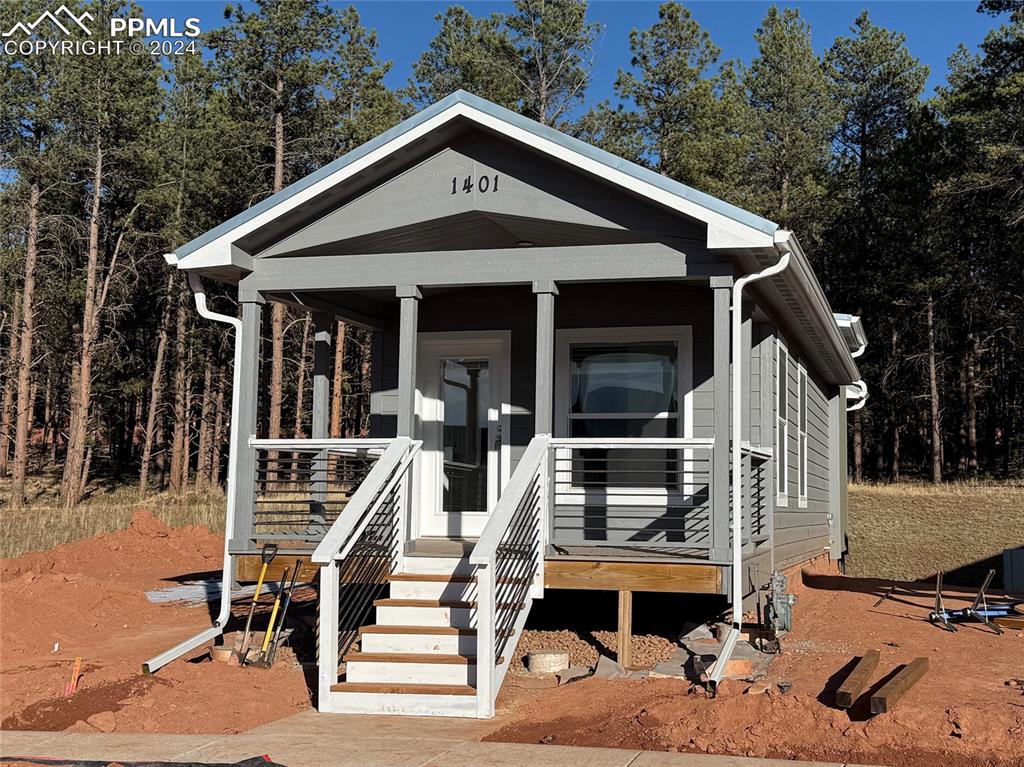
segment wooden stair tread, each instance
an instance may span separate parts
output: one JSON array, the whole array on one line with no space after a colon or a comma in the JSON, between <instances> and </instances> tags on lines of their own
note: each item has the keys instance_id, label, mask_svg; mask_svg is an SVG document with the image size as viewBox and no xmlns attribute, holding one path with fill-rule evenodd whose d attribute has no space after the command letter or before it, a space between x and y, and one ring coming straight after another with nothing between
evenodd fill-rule
<instances>
[{"instance_id":1,"label":"wooden stair tread","mask_svg":"<svg viewBox=\"0 0 1024 767\"><path fill-rule=\"evenodd\" d=\"M331 692L354 693L400 694L445 695L472 696L476 694L475 688L465 685L424 684L400 683L347 682L331 685Z\"/></svg>"},{"instance_id":2,"label":"wooden stair tread","mask_svg":"<svg viewBox=\"0 0 1024 767\"><path fill-rule=\"evenodd\" d=\"M458 635L473 636L477 634L477 630L472 628L462 628L447 626L428 626L384 625L377 624L361 627L360 634L411 634L416 635L420 634L427 635Z\"/></svg>"},{"instance_id":3,"label":"wooden stair tread","mask_svg":"<svg viewBox=\"0 0 1024 767\"><path fill-rule=\"evenodd\" d=\"M440 574L418 573L398 573L387 576L388 581L413 582L429 582L452 583L475 583L477 579L475 575L454 575Z\"/></svg>"},{"instance_id":4,"label":"wooden stair tread","mask_svg":"<svg viewBox=\"0 0 1024 767\"><path fill-rule=\"evenodd\" d=\"M437 653L383 653L361 652L350 652L344 656L345 663L360 662L399 663L445 664L462 665L473 664L477 662L476 658L468 656Z\"/></svg>"},{"instance_id":5,"label":"wooden stair tread","mask_svg":"<svg viewBox=\"0 0 1024 767\"><path fill-rule=\"evenodd\" d=\"M394 598L383 598L374 600L373 604L378 607L382 606L403 607L438 607L461 608L475 608L477 603L463 601L449 600L412 599Z\"/></svg>"}]
</instances>

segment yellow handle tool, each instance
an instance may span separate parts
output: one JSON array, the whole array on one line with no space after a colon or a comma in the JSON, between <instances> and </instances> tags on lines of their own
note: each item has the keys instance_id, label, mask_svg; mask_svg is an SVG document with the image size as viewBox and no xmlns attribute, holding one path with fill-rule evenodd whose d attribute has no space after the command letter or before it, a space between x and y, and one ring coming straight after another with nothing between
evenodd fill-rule
<instances>
[{"instance_id":1,"label":"yellow handle tool","mask_svg":"<svg viewBox=\"0 0 1024 767\"><path fill-rule=\"evenodd\" d=\"M260 651L262 655L266 653L269 646L277 615L280 607L284 585L288 580L289 569L285 568L283 573L281 582L282 586L278 591L274 602L271 614Z\"/></svg>"}]
</instances>

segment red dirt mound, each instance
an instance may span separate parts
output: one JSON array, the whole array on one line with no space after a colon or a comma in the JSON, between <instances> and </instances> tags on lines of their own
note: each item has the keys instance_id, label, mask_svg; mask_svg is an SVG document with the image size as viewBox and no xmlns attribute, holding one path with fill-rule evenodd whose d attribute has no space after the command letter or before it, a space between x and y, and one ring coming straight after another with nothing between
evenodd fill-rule
<instances>
[{"instance_id":1,"label":"red dirt mound","mask_svg":"<svg viewBox=\"0 0 1024 767\"><path fill-rule=\"evenodd\" d=\"M154 677L141 676L142 662L211 624L209 610L173 604L153 604L145 597L146 590L220 573L223 538L204 527L169 528L146 509L135 513L128 530L107 534L0 562L0 666L4 675L0 690L3 729L66 729L169 732L238 732L307 707L310 701L301 670L287 651L272 669L235 668L208 662L194 662L206 652L202 649L161 669ZM78 691L70 698L62 697L77 655L83 662Z\"/></svg>"}]
</instances>

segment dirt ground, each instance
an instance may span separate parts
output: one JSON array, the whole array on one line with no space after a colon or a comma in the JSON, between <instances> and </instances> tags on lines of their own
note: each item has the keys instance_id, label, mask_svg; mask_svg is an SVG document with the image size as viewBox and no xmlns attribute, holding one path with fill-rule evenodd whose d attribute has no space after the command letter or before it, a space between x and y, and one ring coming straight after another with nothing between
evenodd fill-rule
<instances>
[{"instance_id":1,"label":"dirt ground","mask_svg":"<svg viewBox=\"0 0 1024 767\"><path fill-rule=\"evenodd\" d=\"M832 576L811 576L799 591L795 628L766 678L753 685L743 682L724 682L718 698L709 700L701 688L676 679L586 680L551 689L525 689L505 685L499 704L513 715L513 722L489 736L487 740L696 752L890 765L894 767L977 767L1018 767L1024 763L1024 694L1005 682L1024 675L1024 633L1011 632L1001 638L984 629L966 625L955 635L943 631L926 622L933 596L927 584L901 584L891 598L873 607L890 582ZM848 712L834 708L834 693L854 659L871 647L882 653L869 693L898 667L921 655L929 658L929 672L890 713L870 717L866 694ZM968 601L947 596L947 606L958 607ZM789 694L779 692L778 682L790 682Z\"/></svg>"},{"instance_id":2,"label":"dirt ground","mask_svg":"<svg viewBox=\"0 0 1024 767\"><path fill-rule=\"evenodd\" d=\"M173 733L236 733L307 708L311 704L301 668L286 656L273 669L235 668L202 660L204 649L147 677L140 674L143 661L211 624L208 609L149 603L144 592L201 576L217 575L221 566L223 538L202 527L171 529L147 512L137 512L128 531L109 533L1 562L0 579L0 729L139 731ZM79 688L71 698L62 696L77 655L83 660Z\"/></svg>"},{"instance_id":3,"label":"dirt ground","mask_svg":"<svg viewBox=\"0 0 1024 767\"><path fill-rule=\"evenodd\" d=\"M890 582L816 575L800 587L795 629L759 689L743 682L726 683L717 699L708 700L701 688L672 678L617 681L586 680L547 690L506 684L498 706L511 722L490 736L490 740L608 746L830 760L909 767L1024 764L1024 694L1004 682L1024 675L1024 636L1018 632L999 637L971 625L949 635L926 622L932 598L929 584L903 584L881 606L873 606ZM147 677L140 673L142 661L209 624L207 609L149 602L145 591L218 573L223 538L201 527L169 529L151 514L136 513L131 528L1 562L0 572L0 728L9 729L136 731L183 733L239 732L311 706L304 670L287 650L272 670L231 667L202 660L202 650ZM869 718L864 699L849 713L833 708L833 694L843 670L869 647L882 651L874 686L900 664L922 655L930 660L929 674L890 713ZM614 653L614 635L602 626L586 631L551 630L549 625L532 630L519 645L519 652L553 646L567 649L577 664L592 664L598 652ZM662 635L638 636L635 661L650 664L667 656L673 645ZM82 656L81 686L70 699L62 695L76 656ZM793 686L784 696L776 685L784 680ZM966 604L949 592L949 606ZM245 608L240 604L235 612L236 627Z\"/></svg>"}]
</instances>

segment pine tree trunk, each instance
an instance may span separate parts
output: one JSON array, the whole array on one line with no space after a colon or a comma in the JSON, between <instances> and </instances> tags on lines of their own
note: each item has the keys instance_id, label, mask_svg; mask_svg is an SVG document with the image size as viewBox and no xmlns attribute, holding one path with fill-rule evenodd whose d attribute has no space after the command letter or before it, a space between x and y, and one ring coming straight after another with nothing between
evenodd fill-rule
<instances>
[{"instance_id":1,"label":"pine tree trunk","mask_svg":"<svg viewBox=\"0 0 1024 767\"><path fill-rule=\"evenodd\" d=\"M173 274L168 280L165 296L165 303L159 326L156 356L154 364L153 378L151 382L149 403L141 462L139 486L140 493L145 494L148 488L149 475L155 441L157 416L162 395L164 359L169 332L174 281Z\"/></svg>"},{"instance_id":2,"label":"pine tree trunk","mask_svg":"<svg viewBox=\"0 0 1024 767\"><path fill-rule=\"evenodd\" d=\"M901 468L901 427L895 412L893 417L892 440L891 480L895 482L899 481Z\"/></svg>"},{"instance_id":3,"label":"pine tree trunk","mask_svg":"<svg viewBox=\"0 0 1024 767\"><path fill-rule=\"evenodd\" d=\"M225 363L221 360L218 366L215 411L211 449L211 458L209 480L209 487L217 487L219 483L222 446L225 439L224 429L225 393L227 375Z\"/></svg>"},{"instance_id":4,"label":"pine tree trunk","mask_svg":"<svg viewBox=\"0 0 1024 767\"><path fill-rule=\"evenodd\" d=\"M344 400L343 395L345 375L344 370L344 364L346 340L346 326L344 322L338 320L336 330L334 365L331 393L331 407L330 436L335 439L343 437L343 412Z\"/></svg>"},{"instance_id":5,"label":"pine tree trunk","mask_svg":"<svg viewBox=\"0 0 1024 767\"><path fill-rule=\"evenodd\" d=\"M51 421L52 417L52 394L52 380L50 374L47 372L46 383L44 393L43 420L43 428L42 441L44 446L49 446L53 433Z\"/></svg>"},{"instance_id":6,"label":"pine tree trunk","mask_svg":"<svg viewBox=\"0 0 1024 767\"><path fill-rule=\"evenodd\" d=\"M931 429L931 479L933 483L940 483L942 479L942 443L939 396L937 379L934 316L934 300L930 294L926 302L927 312L928 370Z\"/></svg>"},{"instance_id":7,"label":"pine tree trunk","mask_svg":"<svg viewBox=\"0 0 1024 767\"><path fill-rule=\"evenodd\" d=\"M268 425L268 438L273 440L281 438L283 390L284 339L285 307L280 303L274 302L272 307L271 316L271 368L269 385L270 395ZM274 161L273 192L277 193L284 187L284 122L283 107L279 102L283 98L284 84L282 79L278 78L276 88L279 106L274 116ZM267 477L276 475L276 453L271 453L268 460Z\"/></svg>"},{"instance_id":8,"label":"pine tree trunk","mask_svg":"<svg viewBox=\"0 0 1024 767\"><path fill-rule=\"evenodd\" d=\"M104 178L104 154L102 144L97 136L95 147L95 159L91 182L93 190L89 222L85 294L80 336L80 356L76 364L69 422L67 448L62 483L62 498L66 508L73 508L79 503L88 477L91 449L87 453L88 427L91 399L91 370L97 330L97 284L99 273L99 237L101 200Z\"/></svg>"},{"instance_id":9,"label":"pine tree trunk","mask_svg":"<svg viewBox=\"0 0 1024 767\"><path fill-rule=\"evenodd\" d=\"M200 411L199 436L195 482L196 490L201 492L206 489L209 478L213 424L212 419L214 404L212 351L208 351L205 359L202 393L202 402Z\"/></svg>"},{"instance_id":10,"label":"pine tree trunk","mask_svg":"<svg viewBox=\"0 0 1024 767\"><path fill-rule=\"evenodd\" d=\"M967 474L973 478L977 475L979 466L978 455L977 422L977 368L979 357L979 344L976 336L972 332L968 337L965 371L965 400L967 464Z\"/></svg>"},{"instance_id":11,"label":"pine tree trunk","mask_svg":"<svg viewBox=\"0 0 1024 767\"><path fill-rule=\"evenodd\" d=\"M304 438L304 421L305 413L304 409L305 391L307 376L307 364L310 336L311 319L308 312L303 323L303 330L300 351L299 366L296 390L296 399L293 429L293 438L298 439ZM299 481L299 453L292 453L292 481Z\"/></svg>"},{"instance_id":12,"label":"pine tree trunk","mask_svg":"<svg viewBox=\"0 0 1024 767\"><path fill-rule=\"evenodd\" d=\"M4 383L2 404L0 414L0 477L6 477L9 470L9 461L13 446L12 421L14 402L16 391L16 372L19 366L20 356L19 352L21 320L21 294L16 292L14 298L9 337L9 359Z\"/></svg>"},{"instance_id":13,"label":"pine tree trunk","mask_svg":"<svg viewBox=\"0 0 1024 767\"><path fill-rule=\"evenodd\" d=\"M183 461L188 459L183 456L185 448L187 427L186 398L186 310L180 292L177 299L176 321L175 357L176 365L175 372L172 445L170 465L170 488L172 492L185 492L181 482Z\"/></svg>"},{"instance_id":14,"label":"pine tree trunk","mask_svg":"<svg viewBox=\"0 0 1024 767\"><path fill-rule=\"evenodd\" d=\"M863 419L862 412L859 410L855 412L854 420L853 439L853 457L854 467L853 478L855 482L859 483L863 482Z\"/></svg>"},{"instance_id":15,"label":"pine tree trunk","mask_svg":"<svg viewBox=\"0 0 1024 767\"><path fill-rule=\"evenodd\" d=\"M189 349L186 362L186 369L190 372L186 373L185 393L184 428L182 444L182 461L180 465L179 487L182 495L188 492L192 450L192 436L194 432L192 420L193 400L192 351Z\"/></svg>"},{"instance_id":16,"label":"pine tree trunk","mask_svg":"<svg viewBox=\"0 0 1024 767\"><path fill-rule=\"evenodd\" d=\"M360 415L359 433L361 437L367 437L369 432L370 391L371 387L371 368L373 333L365 332L365 341L361 348L362 353L361 370Z\"/></svg>"}]
</instances>

